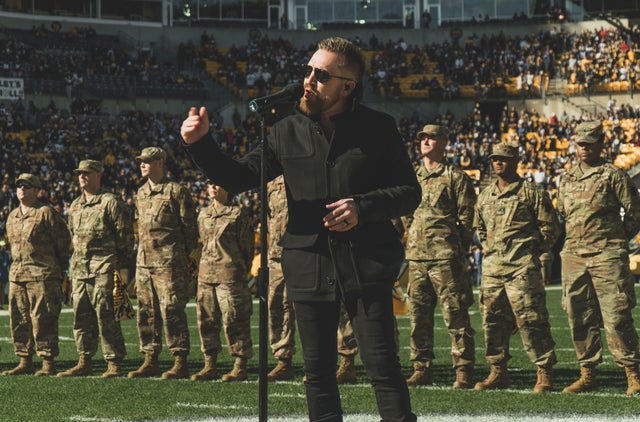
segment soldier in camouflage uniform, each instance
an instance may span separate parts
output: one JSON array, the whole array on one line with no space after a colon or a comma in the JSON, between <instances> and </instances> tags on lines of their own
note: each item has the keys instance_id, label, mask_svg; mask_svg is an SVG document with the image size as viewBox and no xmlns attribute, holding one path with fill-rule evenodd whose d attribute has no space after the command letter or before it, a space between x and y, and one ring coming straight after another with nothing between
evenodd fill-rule
<instances>
[{"instance_id":1,"label":"soldier in camouflage uniform","mask_svg":"<svg viewBox=\"0 0 640 422\"><path fill-rule=\"evenodd\" d=\"M101 340L103 355L108 365L107 371L102 374L103 379L122 376L121 364L126 352L124 339L120 324L115 318L113 297L114 279L116 271L126 284L128 277L128 269L133 258L134 240L132 223L124 204L116 195L101 190L102 162L94 160L82 160L74 171L77 175L82 193L70 206L68 223L72 237L73 249L70 272L72 283L74 314L74 335L79 358L78 365L57 375L61 377L72 376L87 376L92 374L92 358L97 351L98 341Z\"/></svg>"},{"instance_id":2,"label":"soldier in camouflage uniform","mask_svg":"<svg viewBox=\"0 0 640 422\"><path fill-rule=\"evenodd\" d=\"M482 313L486 347L486 358L491 367L490 376L475 385L475 390L501 389L510 386L506 363L510 358L509 341L515 327L519 329L524 348L532 362L537 366L537 381L533 390L537 393L553 390L553 366L557 361L546 306L546 295L541 273L540 254L551 249L560 234L560 224L548 195L532 183L522 179L517 175L518 147L502 143L494 146L490 157L497 180L491 184L479 195L474 222L484 252L480 298L480 309Z\"/></svg>"},{"instance_id":3,"label":"soldier in camouflage uniform","mask_svg":"<svg viewBox=\"0 0 640 422\"><path fill-rule=\"evenodd\" d=\"M455 388L471 388L472 376L475 360L475 332L471 326L468 309L474 302L471 280L466 268L465 258L473 236L473 219L476 196L472 181L464 172L444 161L449 134L445 126L427 124L418 134L422 163L417 170L417 176L422 188L422 202L414 214L408 233L406 251L410 272L408 290L411 326L410 357L413 362L414 372L407 382L409 386L432 385L432 361L434 357L434 318L435 306L439 298L444 321L451 338L451 355L456 374Z\"/></svg>"},{"instance_id":4,"label":"soldier in camouflage uniform","mask_svg":"<svg viewBox=\"0 0 640 422\"><path fill-rule=\"evenodd\" d=\"M269 325L271 348L274 357L278 360L278 364L268 375L268 381L277 381L292 380L294 376L292 365L292 358L296 351L295 346L295 315L292 303L288 298L281 266L282 247L278 244L285 232L288 219L286 192L283 176L280 176L268 183L269 227L269 248L268 252L270 277L268 302L269 314Z\"/></svg>"},{"instance_id":5,"label":"soldier in camouflage uniform","mask_svg":"<svg viewBox=\"0 0 640 422\"><path fill-rule=\"evenodd\" d=\"M559 188L558 209L566 224L566 238L561 255L562 259L563 305L567 313L574 346L581 369L581 378L563 390L566 394L595 390L597 386L595 368L602 360L602 343L600 329L604 327L609 348L617 365L625 368L628 382L627 395L640 394L640 379L638 368L640 360L637 332L633 322L632 311L636 304L634 285L635 280L629 269L628 241L634 237L640 229L640 198L632 180L626 172L602 160L603 141L602 124L598 121L581 123L576 129L577 153L581 162L568 171L561 181ZM624 209L624 218L619 212Z\"/></svg>"},{"instance_id":6,"label":"soldier in camouflage uniform","mask_svg":"<svg viewBox=\"0 0 640 422\"><path fill-rule=\"evenodd\" d=\"M227 191L208 180L207 189L212 204L202 209L198 217L199 236L203 243L203 248L199 266L197 301L197 316L202 351L205 357L205 365L203 369L192 376L191 380L211 380L217 377L216 358L221 349L220 332L223 327L230 355L236 358L232 371L222 376L222 381L243 381L247 379L246 362L252 356L252 343L250 333L250 318L252 311L252 298L247 282L247 274L253 257L254 247L254 237L251 218L246 208L242 208L230 202Z\"/></svg>"},{"instance_id":7,"label":"soldier in camouflage uniform","mask_svg":"<svg viewBox=\"0 0 640 422\"><path fill-rule=\"evenodd\" d=\"M35 373L39 376L56 374L54 359L59 353L58 323L62 302L61 282L68 263L70 252L70 234L63 219L50 207L37 201L37 193L41 185L40 180L32 174L22 173L16 180L18 198L20 205L9 214L6 227L13 260L9 272L10 287L9 292L9 308L11 333L16 355L20 357L20 362L17 367L3 372L3 375L34 374L32 359L34 351L43 359L42 368Z\"/></svg>"},{"instance_id":8,"label":"soldier in camouflage uniform","mask_svg":"<svg viewBox=\"0 0 640 422\"><path fill-rule=\"evenodd\" d=\"M137 321L141 352L145 354L145 362L136 370L129 373L128 378L159 376L160 372L158 356L162 348L162 331L164 327L167 345L175 360L174 366L162 374L162 379L188 378L187 356L190 350L190 340L185 309L189 297L188 290L189 281L188 266L190 255L198 251L198 238L195 205L189 192L179 184L168 179L165 174L166 151L158 147L147 147L136 158L140 163L141 173L147 180L139 189L136 196L136 212L138 220L138 237L139 241L136 272L136 288L138 308Z\"/></svg>"}]
</instances>

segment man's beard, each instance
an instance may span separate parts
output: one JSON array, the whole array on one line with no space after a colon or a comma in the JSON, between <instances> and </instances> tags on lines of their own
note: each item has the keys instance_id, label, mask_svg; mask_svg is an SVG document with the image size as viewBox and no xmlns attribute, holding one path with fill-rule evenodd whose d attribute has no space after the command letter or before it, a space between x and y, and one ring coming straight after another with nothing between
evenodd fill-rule
<instances>
[{"instance_id":1,"label":"man's beard","mask_svg":"<svg viewBox=\"0 0 640 422\"><path fill-rule=\"evenodd\" d=\"M307 116L318 115L322 110L322 100L316 95L310 100L305 97L300 98L299 106L300 110Z\"/></svg>"}]
</instances>

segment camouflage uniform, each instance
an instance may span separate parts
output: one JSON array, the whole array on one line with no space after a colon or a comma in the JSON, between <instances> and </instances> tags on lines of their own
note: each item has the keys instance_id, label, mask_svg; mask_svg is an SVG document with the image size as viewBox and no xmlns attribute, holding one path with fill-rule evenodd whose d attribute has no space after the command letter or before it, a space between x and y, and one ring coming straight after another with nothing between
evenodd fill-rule
<instances>
[{"instance_id":1,"label":"camouflage uniform","mask_svg":"<svg viewBox=\"0 0 640 422\"><path fill-rule=\"evenodd\" d=\"M59 354L58 322L62 301L61 281L68 264L70 252L70 235L64 220L49 206L38 202L24 214L19 206L9 214L6 226L13 261L9 273L10 286L9 299L10 325L15 354L22 358L30 358L35 350L37 355L44 358L53 358ZM24 179L24 173L17 180Z\"/></svg>"},{"instance_id":2,"label":"camouflage uniform","mask_svg":"<svg viewBox=\"0 0 640 422\"><path fill-rule=\"evenodd\" d=\"M434 358L434 314L436 302L439 298L444 321L451 338L453 366L473 368L475 360L474 330L471 326L468 310L474 301L470 278L466 268L466 252L473 236L473 214L476 198L472 182L464 172L445 163L441 163L431 170L421 165L416 172L422 188L422 202L414 214L408 233L406 252L410 272L408 289L411 326L410 357L412 361L429 365Z\"/></svg>"},{"instance_id":3,"label":"camouflage uniform","mask_svg":"<svg viewBox=\"0 0 640 422\"><path fill-rule=\"evenodd\" d=\"M247 273L253 256L254 246L254 236L251 224L251 218L246 209L233 205L221 205L212 201L211 205L201 210L197 220L200 237L203 243L202 255L199 266L197 302L197 314L202 352L206 355L216 356L221 349L220 332L223 325L228 348L231 356L247 359L252 358L252 345L250 333L250 318L252 311L252 302L251 295L247 282Z\"/></svg>"},{"instance_id":4,"label":"camouflage uniform","mask_svg":"<svg viewBox=\"0 0 640 422\"><path fill-rule=\"evenodd\" d=\"M188 298L188 285L190 276L187 271L188 256L197 249L198 243L195 205L188 191L176 182L171 181L165 176L159 183L152 187L149 180L139 188L136 197L136 211L138 219L139 242L137 259L136 276L138 315L137 321L140 340L140 351L148 355L158 354L162 348L162 329L164 328L168 348L174 356L186 356L191 348L185 308Z\"/></svg>"},{"instance_id":5,"label":"camouflage uniform","mask_svg":"<svg viewBox=\"0 0 640 422\"><path fill-rule=\"evenodd\" d=\"M493 365L503 365L510 359L509 340L515 327L519 328L524 348L531 360L540 367L549 367L557 363L546 305L546 295L541 274L540 254L551 249L560 234L560 225L548 195L530 182L519 179L501 191L497 183L492 183L479 195L474 223L484 251L480 297L480 308L482 312L486 346L486 360Z\"/></svg>"},{"instance_id":6,"label":"camouflage uniform","mask_svg":"<svg viewBox=\"0 0 640 422\"><path fill-rule=\"evenodd\" d=\"M77 350L80 355L92 356L96 353L100 334L103 355L106 361L121 362L126 354L125 345L120 323L115 320L113 299L114 271L128 268L133 258L134 240L132 223L123 202L114 194L102 192L88 199L84 194L74 200L69 209L69 225L73 242L73 252L70 271L73 289L74 323L74 334Z\"/></svg>"},{"instance_id":7,"label":"camouflage uniform","mask_svg":"<svg viewBox=\"0 0 640 422\"><path fill-rule=\"evenodd\" d=\"M635 280L629 269L628 242L640 229L640 198L632 180L624 171L602 160L599 165L588 168L578 165L569 170L559 184L558 209L566 224L566 238L562 252L563 306L567 312L573 341L579 363L584 367L594 367L602 361L602 344L600 330L604 326L609 349L617 365L624 368L636 367L640 361L637 333L633 323L632 310L636 304L634 286ZM579 135L581 131L599 130L589 127L590 121L576 128ZM593 140L577 139L589 143L600 142L603 136L599 131ZM624 209L624 218L619 212Z\"/></svg>"},{"instance_id":8,"label":"camouflage uniform","mask_svg":"<svg viewBox=\"0 0 640 422\"><path fill-rule=\"evenodd\" d=\"M295 345L295 315L292 302L288 298L281 266L282 248L279 244L280 240L285 232L288 219L286 192L283 176L281 176L268 183L269 221L269 248L268 252L270 277L268 302L269 314L269 324L271 348L274 358L281 360L290 360L296 352Z\"/></svg>"}]
</instances>

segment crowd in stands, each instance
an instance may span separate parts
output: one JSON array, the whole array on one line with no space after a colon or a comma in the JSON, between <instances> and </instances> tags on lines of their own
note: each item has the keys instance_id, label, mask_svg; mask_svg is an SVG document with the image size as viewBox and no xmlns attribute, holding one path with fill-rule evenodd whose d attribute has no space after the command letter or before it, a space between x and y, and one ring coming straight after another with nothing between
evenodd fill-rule
<instances>
[{"instance_id":1,"label":"crowd in stands","mask_svg":"<svg viewBox=\"0 0 640 422\"><path fill-rule=\"evenodd\" d=\"M352 41L363 49L367 59L369 85L373 91L382 93L390 98L401 98L407 91L428 89L430 99L453 99L466 96L464 86L475 97L502 97L512 95L540 95L543 79L557 76L569 83L580 84L630 80L635 84L638 67L635 56L638 46L631 31L624 31L612 27L571 33L560 26L524 35L508 35L502 32L490 35L473 33L466 37L452 37L450 41L428 43L422 46L409 44L405 39L381 41L373 34L368 41L355 36ZM268 35L251 32L247 44L226 49L216 47L215 39L203 35L200 48L195 51L196 57L216 63L214 77L239 90L256 87L259 95L299 79L299 65L307 59L311 47L295 48L291 42L283 39L270 39ZM603 86L603 90L620 90L615 87Z\"/></svg>"},{"instance_id":2,"label":"crowd in stands","mask_svg":"<svg viewBox=\"0 0 640 422\"><path fill-rule=\"evenodd\" d=\"M187 54L182 62L172 63L160 62L152 50L147 48L128 48L114 36L98 35L91 27L85 28L72 27L69 31L53 30L42 25L33 27L31 31L15 30L4 30L6 36L0 39L0 77L24 77L28 92L55 94L66 94L69 98L78 96L82 89L89 90L95 94L110 97L125 97L134 92L142 96L165 95L178 95L171 89L180 88L182 95L202 96L204 85L198 72L185 70L184 62L189 58Z\"/></svg>"},{"instance_id":3,"label":"crowd in stands","mask_svg":"<svg viewBox=\"0 0 640 422\"><path fill-rule=\"evenodd\" d=\"M404 39L381 41L374 34L366 41L356 36L352 41L364 50L367 59L369 87L391 98L404 98L413 91L426 91L431 99L455 99L461 97L502 97L512 95L540 95L540 87L545 78L557 76L566 81L568 94L596 91L623 91L635 86L640 65L636 60L637 41L633 29L623 30L611 27L575 32L568 31L562 26L553 26L545 31L539 31L520 36L503 33L461 36L452 36L449 41L412 45ZM43 93L61 92L73 97L84 89L106 97L135 95L146 96L160 95L171 96L174 90L182 95L202 96L206 91L203 70L208 69L211 76L238 93L246 89L255 89L255 95L263 95L286 84L300 80L300 65L305 63L314 46L295 47L292 42L282 38L273 39L255 30L249 31L246 44L226 48L217 47L215 36L203 32L199 40L180 43L173 63L161 63L151 49L127 47L114 36L99 35L91 28L73 27L67 32L39 25L29 31L5 30L6 36L0 40L0 77L25 77L28 92ZM216 64L209 69L207 62Z\"/></svg>"},{"instance_id":4,"label":"crowd in stands","mask_svg":"<svg viewBox=\"0 0 640 422\"><path fill-rule=\"evenodd\" d=\"M615 28L599 28L601 29L574 34L570 37L561 57L559 68L561 78L569 84L569 90L579 92L600 91L628 91L632 88L636 89L637 76L640 71L640 65L637 56L639 46L632 36Z\"/></svg>"},{"instance_id":5,"label":"crowd in stands","mask_svg":"<svg viewBox=\"0 0 640 422\"><path fill-rule=\"evenodd\" d=\"M314 45L306 49L298 49L289 41L282 38L272 39L267 35L262 36L257 32L251 30L247 43L240 46L233 45L227 49L216 48L215 38L201 36L201 48L196 51L199 58L217 63L214 77L227 86L235 90L250 89L255 89L255 96L262 96L272 91L273 87L282 87L293 82L299 82L301 77L301 65L307 63L309 56L309 51L314 51Z\"/></svg>"}]
</instances>

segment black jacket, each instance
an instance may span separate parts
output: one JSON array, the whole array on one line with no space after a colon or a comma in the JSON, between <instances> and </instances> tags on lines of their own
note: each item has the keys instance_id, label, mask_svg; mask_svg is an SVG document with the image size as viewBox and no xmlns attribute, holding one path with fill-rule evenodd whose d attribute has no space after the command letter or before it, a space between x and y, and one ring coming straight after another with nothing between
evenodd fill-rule
<instances>
[{"instance_id":1,"label":"black jacket","mask_svg":"<svg viewBox=\"0 0 640 422\"><path fill-rule=\"evenodd\" d=\"M404 253L398 234L389 219L412 213L421 201L421 190L394 119L388 115L358 104L353 110L334 117L335 129L332 136L325 134L319 122L299 112L283 119L273 126L268 137L269 150L265 151L268 178L272 179L283 173L287 191L289 218L287 230L281 242L284 249L282 261L288 293L293 300L334 300L337 287L345 294L360 293L367 284L388 284L394 281ZM258 186L260 173L260 146L238 161L223 155L209 134L196 143L186 147L193 160L209 178L230 192L239 192ZM328 232L323 226L322 218L327 214L326 203L353 196L359 208L359 226L343 233Z\"/></svg>"}]
</instances>

